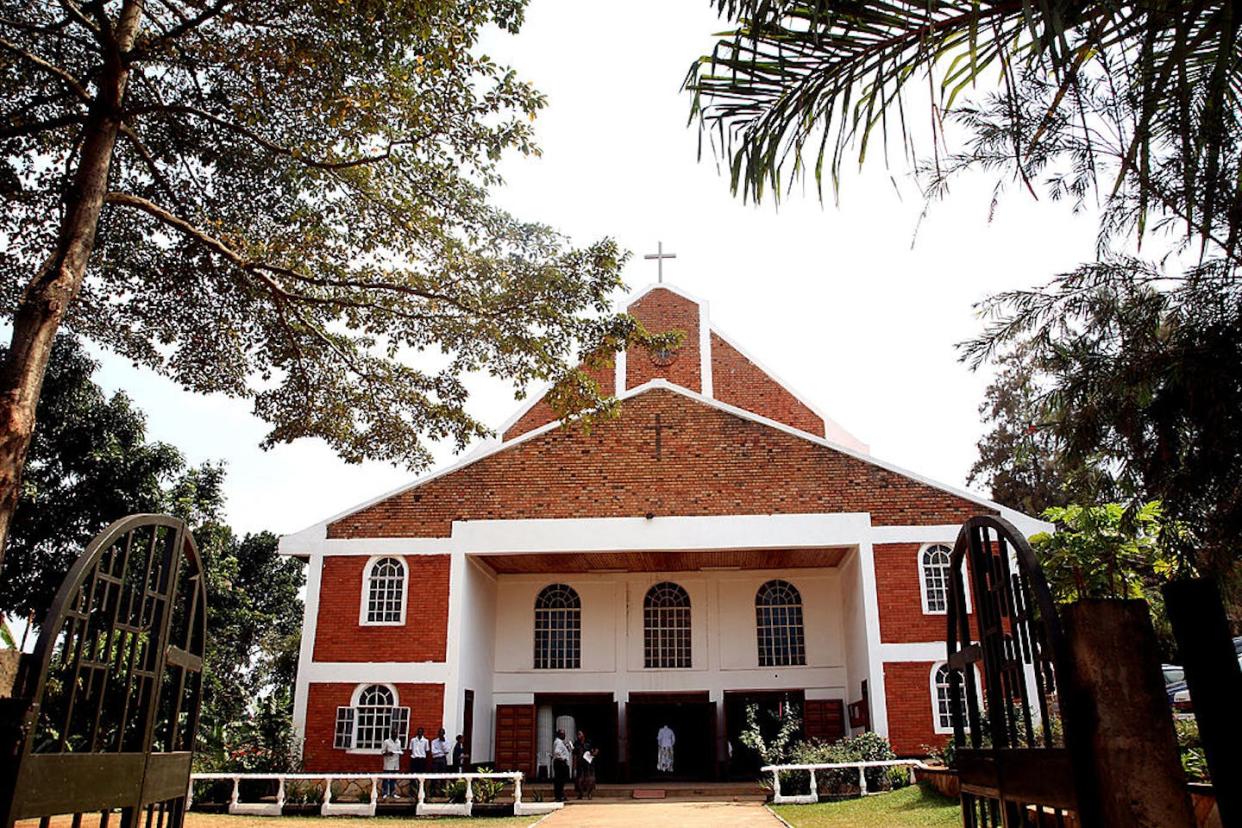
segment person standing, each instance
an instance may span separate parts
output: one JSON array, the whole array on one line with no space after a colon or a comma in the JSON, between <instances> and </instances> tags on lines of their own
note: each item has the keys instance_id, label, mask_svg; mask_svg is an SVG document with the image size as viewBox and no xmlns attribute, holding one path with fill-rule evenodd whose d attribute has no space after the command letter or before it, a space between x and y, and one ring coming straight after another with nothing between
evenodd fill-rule
<instances>
[{"instance_id":1,"label":"person standing","mask_svg":"<svg viewBox=\"0 0 1242 828\"><path fill-rule=\"evenodd\" d=\"M565 802L564 788L570 774L570 764L572 757L572 750L566 738L565 730L557 730L553 743L553 781L555 802Z\"/></svg>"},{"instance_id":2,"label":"person standing","mask_svg":"<svg viewBox=\"0 0 1242 828\"><path fill-rule=\"evenodd\" d=\"M458 734L452 753L452 765L454 770L458 772L465 772L468 759L464 743L464 735Z\"/></svg>"},{"instance_id":3,"label":"person standing","mask_svg":"<svg viewBox=\"0 0 1242 828\"><path fill-rule=\"evenodd\" d=\"M414 738L410 740L411 771L415 773L425 773L428 769L428 756L430 744L425 735L424 728L419 727Z\"/></svg>"},{"instance_id":4,"label":"person standing","mask_svg":"<svg viewBox=\"0 0 1242 828\"><path fill-rule=\"evenodd\" d=\"M400 732L398 724L393 724L389 736L382 741L381 749L384 773L400 773L400 759L404 749L400 737ZM398 780L385 778L380 781L380 799L394 799Z\"/></svg>"},{"instance_id":5,"label":"person standing","mask_svg":"<svg viewBox=\"0 0 1242 828\"><path fill-rule=\"evenodd\" d=\"M587 739L583 730L578 730L573 746L573 768L574 788L578 799L582 799L584 794L582 782L584 773L591 762L585 758L590 754L593 746Z\"/></svg>"},{"instance_id":6,"label":"person standing","mask_svg":"<svg viewBox=\"0 0 1242 828\"><path fill-rule=\"evenodd\" d=\"M676 740L675 732L665 723L657 733L657 772L672 774L674 770L674 748Z\"/></svg>"},{"instance_id":7,"label":"person standing","mask_svg":"<svg viewBox=\"0 0 1242 828\"><path fill-rule=\"evenodd\" d=\"M444 773L448 772L448 763L450 752L450 747L447 742L445 729L440 727L436 738L431 743L431 768L433 773Z\"/></svg>"}]
</instances>

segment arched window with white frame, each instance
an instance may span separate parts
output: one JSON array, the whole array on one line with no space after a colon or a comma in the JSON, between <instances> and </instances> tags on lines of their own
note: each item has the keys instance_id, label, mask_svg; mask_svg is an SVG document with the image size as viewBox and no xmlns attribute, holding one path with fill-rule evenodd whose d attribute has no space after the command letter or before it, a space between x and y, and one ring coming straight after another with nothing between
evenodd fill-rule
<instances>
[{"instance_id":1,"label":"arched window with white frame","mask_svg":"<svg viewBox=\"0 0 1242 828\"><path fill-rule=\"evenodd\" d=\"M534 669L578 669L581 663L581 603L578 593L571 587L565 584L558 583L546 586L536 597L534 612Z\"/></svg>"},{"instance_id":2,"label":"arched window with white frame","mask_svg":"<svg viewBox=\"0 0 1242 828\"><path fill-rule=\"evenodd\" d=\"M951 558L951 548L943 544L929 544L921 549L919 556L920 582L923 614L946 614L948 607L948 589Z\"/></svg>"},{"instance_id":3,"label":"arched window with white frame","mask_svg":"<svg viewBox=\"0 0 1242 828\"><path fill-rule=\"evenodd\" d=\"M762 585L756 595L756 618L759 667L806 665L802 598L795 585L777 578Z\"/></svg>"},{"instance_id":4,"label":"arched window with white frame","mask_svg":"<svg viewBox=\"0 0 1242 828\"><path fill-rule=\"evenodd\" d=\"M368 563L363 581L362 609L360 623L364 625L401 625L405 623L407 576L406 564L402 558L389 556L371 559Z\"/></svg>"},{"instance_id":5,"label":"arched window with white frame","mask_svg":"<svg viewBox=\"0 0 1242 828\"><path fill-rule=\"evenodd\" d=\"M675 583L666 581L654 585L647 592L644 601L644 667L653 669L690 668L692 661L691 611L690 597L684 588Z\"/></svg>"},{"instance_id":6,"label":"arched window with white frame","mask_svg":"<svg viewBox=\"0 0 1242 828\"><path fill-rule=\"evenodd\" d=\"M946 662L933 663L930 675L930 685L934 731L939 734L953 733L952 708L950 690L951 669ZM960 684L959 708L965 722L966 714L966 687L964 679ZM976 689L980 687L977 670L975 671Z\"/></svg>"},{"instance_id":7,"label":"arched window with white frame","mask_svg":"<svg viewBox=\"0 0 1242 828\"><path fill-rule=\"evenodd\" d=\"M398 730L398 737L404 745L407 736L410 714L409 708L399 706L396 688L386 684L371 684L356 686L349 706L338 707L337 712L333 747L353 751L378 752L395 725Z\"/></svg>"}]
</instances>

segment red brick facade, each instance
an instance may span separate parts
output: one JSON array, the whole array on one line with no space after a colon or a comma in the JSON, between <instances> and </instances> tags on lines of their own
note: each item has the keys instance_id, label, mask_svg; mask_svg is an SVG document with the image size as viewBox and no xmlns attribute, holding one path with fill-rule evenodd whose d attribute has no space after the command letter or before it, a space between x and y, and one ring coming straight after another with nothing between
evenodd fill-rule
<instances>
[{"instance_id":1,"label":"red brick facade","mask_svg":"<svg viewBox=\"0 0 1242 828\"><path fill-rule=\"evenodd\" d=\"M721 411L670 390L656 389L628 400L620 419L596 424L590 435L572 427L545 433L349 515L329 525L328 538L448 537L453 520L616 517L655 515L706 515L870 512L874 525L948 524L988 510L968 500L808 440ZM656 457L654 422L658 413L662 423L660 458Z\"/></svg>"},{"instance_id":2,"label":"red brick facade","mask_svg":"<svg viewBox=\"0 0 1242 828\"><path fill-rule=\"evenodd\" d=\"M360 617L364 572L370 558L363 556L329 556L324 559L319 599L319 613L314 645L314 658L316 662L441 661L445 659L450 566L449 555L405 556L408 569L405 624L386 626L360 625Z\"/></svg>"},{"instance_id":3,"label":"red brick facade","mask_svg":"<svg viewBox=\"0 0 1242 828\"><path fill-rule=\"evenodd\" d=\"M656 361L646 349L639 348L627 354L626 388L634 388L658 377L698 393L702 393L700 335L700 305L670 290L658 288L647 293L630 305L627 311L637 319L653 334L681 331L685 337L682 345L673 353L671 362L664 360Z\"/></svg>"},{"instance_id":4,"label":"red brick facade","mask_svg":"<svg viewBox=\"0 0 1242 828\"><path fill-rule=\"evenodd\" d=\"M921 587L922 568L918 553L925 545L917 543L878 544L873 547L881 638L882 643L904 643L944 641L947 631L947 614L924 614L923 609ZM970 616L972 633L978 634L972 611Z\"/></svg>"},{"instance_id":5,"label":"red brick facade","mask_svg":"<svg viewBox=\"0 0 1242 828\"><path fill-rule=\"evenodd\" d=\"M887 708L889 739L894 751L901 756L927 755L923 745L938 747L949 737L935 732L930 686L931 668L935 662L886 662L884 666L885 692Z\"/></svg>"},{"instance_id":6,"label":"red brick facade","mask_svg":"<svg viewBox=\"0 0 1242 828\"><path fill-rule=\"evenodd\" d=\"M713 331L711 335L712 367L714 398L739 408L750 411L818 436L825 436L825 420Z\"/></svg>"},{"instance_id":7,"label":"red brick facade","mask_svg":"<svg viewBox=\"0 0 1242 828\"><path fill-rule=\"evenodd\" d=\"M303 764L306 771L369 772L382 770L382 760L379 754L354 753L333 747L337 708L350 705L357 684L349 683L311 683L308 688ZM395 684L399 706L410 708L410 730L411 736L419 726L424 727L432 739L442 725L444 688L442 684ZM408 771L409 755L403 757L402 770Z\"/></svg>"},{"instance_id":8,"label":"red brick facade","mask_svg":"<svg viewBox=\"0 0 1242 828\"><path fill-rule=\"evenodd\" d=\"M625 388L632 389L658 377L697 393L703 393L701 338L700 325L711 323L701 318L701 305L671 290L656 287L638 299L626 309L652 333L682 332L685 338L681 347L669 358L657 358L644 348L637 348L626 355ZM713 331L710 336L713 397L729 404L819 436L825 436L825 424L821 416ZM503 432L502 439L507 441L556 420L556 414L544 399L540 399ZM616 368L611 364L607 367L588 371L605 393L616 394Z\"/></svg>"}]
</instances>

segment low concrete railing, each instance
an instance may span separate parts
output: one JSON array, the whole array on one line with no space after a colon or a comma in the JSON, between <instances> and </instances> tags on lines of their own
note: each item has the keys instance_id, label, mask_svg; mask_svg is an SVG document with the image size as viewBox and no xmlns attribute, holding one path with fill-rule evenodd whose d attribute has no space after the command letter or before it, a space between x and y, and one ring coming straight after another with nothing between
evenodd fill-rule
<instances>
[{"instance_id":1,"label":"low concrete railing","mask_svg":"<svg viewBox=\"0 0 1242 828\"><path fill-rule=\"evenodd\" d=\"M193 805L194 782L231 781L232 786L227 808L229 814L259 816L281 816L286 804L286 781L316 781L324 784L320 814L324 816L374 816L379 798L380 780L416 782L415 810L416 816L445 815L471 816L474 804L474 787L471 783L476 780L511 782L514 787L513 806L515 815L540 815L562 808L564 803L527 803L522 801L522 784L524 776L521 772L450 772L446 773L380 773L370 774L348 773L192 773L186 804L187 811ZM427 782L451 782L465 779L465 801L461 803L426 803ZM252 780L276 781L277 785L275 801L271 802L240 802L240 782ZM332 802L332 783L338 781L357 782L370 781L369 802Z\"/></svg>"},{"instance_id":2,"label":"low concrete railing","mask_svg":"<svg viewBox=\"0 0 1242 828\"><path fill-rule=\"evenodd\" d=\"M869 794L865 771L869 768L886 768L905 766L910 768L911 779L913 783L913 770L925 764L918 760L888 760L864 762L816 764L792 764L768 765L761 768L761 772L773 774L773 804L812 804L818 802L816 771L836 771L857 769L860 795L865 796ZM785 795L781 792L780 773L794 771L809 772L809 794Z\"/></svg>"}]
</instances>

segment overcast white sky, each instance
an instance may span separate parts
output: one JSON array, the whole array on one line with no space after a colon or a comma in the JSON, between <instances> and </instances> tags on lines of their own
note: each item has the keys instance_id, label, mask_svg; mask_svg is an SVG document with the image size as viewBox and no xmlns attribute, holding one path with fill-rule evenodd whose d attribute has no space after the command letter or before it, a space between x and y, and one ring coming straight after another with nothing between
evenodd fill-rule
<instances>
[{"instance_id":1,"label":"overcast white sky","mask_svg":"<svg viewBox=\"0 0 1242 828\"><path fill-rule=\"evenodd\" d=\"M707 49L722 26L706 0L603 2L596 0L532 0L521 34L488 37L485 48L544 91L551 102L536 124L544 157L509 161L499 202L521 217L552 224L583 243L608 234L636 254L625 274L631 289L655 280L654 265L641 259L660 239L678 258L665 266L666 280L709 300L714 321L807 398L869 445L874 455L949 484L963 486L982 428L976 412L987 377L971 373L957 361L954 345L979 330L971 304L1001 289L1037 284L1094 256L1095 219L1014 192L989 221L991 182L982 179L957 188L949 201L936 204L910 247L922 203L902 161L887 170L879 153L873 151L864 170L846 175L840 205L821 206L813 193L756 209L731 196L727 180L710 157L697 161L697 128L687 126L688 100L678 87L692 59ZM319 441L303 441L264 453L257 446L267 428L243 401L197 396L105 354L99 380L108 390L125 389L148 414L150 437L178 445L193 462L216 459L228 462L228 518L240 531L295 531L412 479L410 472L383 464L346 465ZM515 408L511 389L484 379L474 382L474 413L495 427ZM436 457L449 463L453 453L444 446Z\"/></svg>"}]
</instances>

